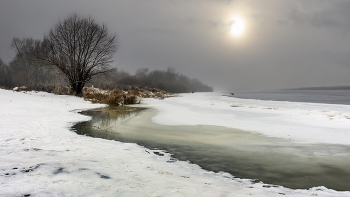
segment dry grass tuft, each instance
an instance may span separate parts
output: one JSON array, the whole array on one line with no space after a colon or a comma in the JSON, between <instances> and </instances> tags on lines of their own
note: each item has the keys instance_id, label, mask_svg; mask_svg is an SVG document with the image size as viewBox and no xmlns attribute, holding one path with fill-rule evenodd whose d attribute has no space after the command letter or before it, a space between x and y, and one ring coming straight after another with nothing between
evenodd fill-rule
<instances>
[{"instance_id":1,"label":"dry grass tuft","mask_svg":"<svg viewBox=\"0 0 350 197\"><path fill-rule=\"evenodd\" d=\"M102 103L110 105L117 106L135 104L139 104L140 102L140 98L154 98L163 99L171 96L172 94L159 90L158 91L153 93L148 90L138 88L136 89L128 89L122 88L124 89L103 90L97 89L92 87L90 88L85 88L83 92L83 95L84 99L90 101L94 103Z\"/></svg>"},{"instance_id":2,"label":"dry grass tuft","mask_svg":"<svg viewBox=\"0 0 350 197\"><path fill-rule=\"evenodd\" d=\"M4 89L7 90L9 89L5 87L0 85L0 89Z\"/></svg>"}]
</instances>

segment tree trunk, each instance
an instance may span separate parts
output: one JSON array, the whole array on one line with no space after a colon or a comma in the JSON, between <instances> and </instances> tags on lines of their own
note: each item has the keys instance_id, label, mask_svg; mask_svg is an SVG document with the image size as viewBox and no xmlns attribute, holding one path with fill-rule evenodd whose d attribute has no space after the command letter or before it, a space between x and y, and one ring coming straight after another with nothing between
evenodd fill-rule
<instances>
[{"instance_id":1,"label":"tree trunk","mask_svg":"<svg viewBox=\"0 0 350 197\"><path fill-rule=\"evenodd\" d=\"M72 82L71 85L70 89L71 88L70 92L74 95L80 95L82 94L82 90L85 84L86 83L80 82Z\"/></svg>"}]
</instances>

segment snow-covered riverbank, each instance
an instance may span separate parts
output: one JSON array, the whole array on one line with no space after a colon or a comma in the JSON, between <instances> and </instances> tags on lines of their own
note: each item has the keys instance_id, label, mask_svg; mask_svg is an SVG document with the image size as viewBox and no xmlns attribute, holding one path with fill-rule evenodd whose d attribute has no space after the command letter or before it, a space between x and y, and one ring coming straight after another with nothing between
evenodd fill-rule
<instances>
[{"instance_id":1,"label":"snow-covered riverbank","mask_svg":"<svg viewBox=\"0 0 350 197\"><path fill-rule=\"evenodd\" d=\"M321 187L313 188L309 190L293 190L279 186L271 187L262 183L253 183L249 180L236 179L226 173L215 173L202 170L199 166L183 161L170 162L170 155L160 156L156 155L152 151L134 144L112 141L84 136L80 136L68 129L74 122L85 121L90 118L71 111L95 108L104 106L83 101L83 99L71 96L61 96L45 93L25 93L0 90L0 196L22 196L26 195L37 196L251 196L308 196L312 195L325 196L350 196L350 192L338 192ZM233 125L231 117L240 117L232 114L237 112L254 117L262 122L255 127L264 126L260 114L248 113L244 112L245 107L229 107L242 104L224 100L215 101L219 99L227 99L214 94L196 94L162 100L146 99L145 104L157 108L160 112L153 120L163 124L203 124L200 119L204 119L206 124L228 126ZM340 123L331 127L337 130L346 124L346 113L340 106L337 112L332 118ZM272 113L275 109L266 109L266 113L271 115L266 121L273 121L275 116L277 121L281 116ZM316 105L309 113L319 113ZM252 103L244 103L243 105L255 106L253 101L245 100ZM334 113L335 107L323 114ZM325 124L324 133L328 131L329 124ZM290 117L290 111L286 111L285 116ZM339 137L347 135L346 129ZM269 108L275 108L283 106L265 106ZM287 104L283 109L293 108ZM243 123L250 123L247 117ZM313 118L322 118L316 114ZM347 143L338 139L339 143ZM297 119L300 114L294 115ZM224 110L224 105L229 104ZM233 109L239 111L227 111ZM221 104L218 108L213 107ZM214 122L210 123L211 118Z\"/></svg>"}]
</instances>

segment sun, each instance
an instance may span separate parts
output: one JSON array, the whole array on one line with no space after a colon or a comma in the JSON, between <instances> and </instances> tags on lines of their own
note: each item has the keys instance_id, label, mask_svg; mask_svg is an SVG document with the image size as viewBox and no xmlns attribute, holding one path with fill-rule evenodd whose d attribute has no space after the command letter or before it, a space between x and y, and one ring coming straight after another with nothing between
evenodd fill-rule
<instances>
[{"instance_id":1,"label":"sun","mask_svg":"<svg viewBox=\"0 0 350 197\"><path fill-rule=\"evenodd\" d=\"M245 29L245 25L244 21L240 18L234 18L233 17L230 31L231 35L232 35L237 37L242 35L243 34Z\"/></svg>"}]
</instances>

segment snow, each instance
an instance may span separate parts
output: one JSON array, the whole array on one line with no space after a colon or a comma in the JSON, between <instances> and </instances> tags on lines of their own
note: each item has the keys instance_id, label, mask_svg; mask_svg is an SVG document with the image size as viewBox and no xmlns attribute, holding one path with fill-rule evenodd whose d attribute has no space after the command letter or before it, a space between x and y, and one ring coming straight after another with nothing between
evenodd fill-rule
<instances>
[{"instance_id":1,"label":"snow","mask_svg":"<svg viewBox=\"0 0 350 197\"><path fill-rule=\"evenodd\" d=\"M155 123L165 125L211 125L235 128L258 133L271 137L286 139L299 143L316 143L335 144L350 145L350 105L344 105L322 104L293 102L273 101L234 98L226 96L222 93L196 93L194 94L181 94L181 97L169 98L162 101L147 100L143 103L158 110L158 114L152 118Z\"/></svg>"},{"instance_id":2,"label":"snow","mask_svg":"<svg viewBox=\"0 0 350 197\"><path fill-rule=\"evenodd\" d=\"M197 165L184 161L168 162L172 159L167 152L162 156L158 156L150 150L132 143L124 143L78 135L68 129L76 122L89 120L89 117L78 114L78 110L90 109L105 106L100 104L92 104L80 98L69 96L62 96L39 92L17 92L5 90L0 90L0 196L22 196L26 195L37 196L251 196L311 196L350 196L350 192L338 192L321 186L305 190L294 190L278 186L273 186L260 183L254 183L250 180L235 178L224 172L216 173L203 170ZM144 102L158 109L162 118L158 114L153 120L166 124L200 124L203 118L210 124L223 124L232 117L237 117L248 122L248 115L255 114L248 110L229 107L231 98L223 98L215 96L213 100L207 100L211 96L204 94L195 94L162 100L148 99ZM284 106L284 112L277 113L273 110L265 110L266 120L275 116L279 120L295 109L290 106ZM318 106L314 106L314 111L308 112L321 120L320 114L334 113L334 108L327 112L318 112ZM340 106L337 112L342 113L334 118L341 125L345 124L343 118L337 117L346 115ZM261 113L252 117L262 124L264 109L259 109ZM245 105L253 106L254 101L234 100ZM189 114L180 116L178 122L170 118L182 112ZM173 115L168 110L175 110ZM191 117L190 121L183 119ZM301 111L306 110L300 106ZM191 118L192 114L198 116ZM212 118L214 123L209 123ZM236 113L246 114L243 116ZM254 105L259 108L263 106Z\"/></svg>"}]
</instances>

